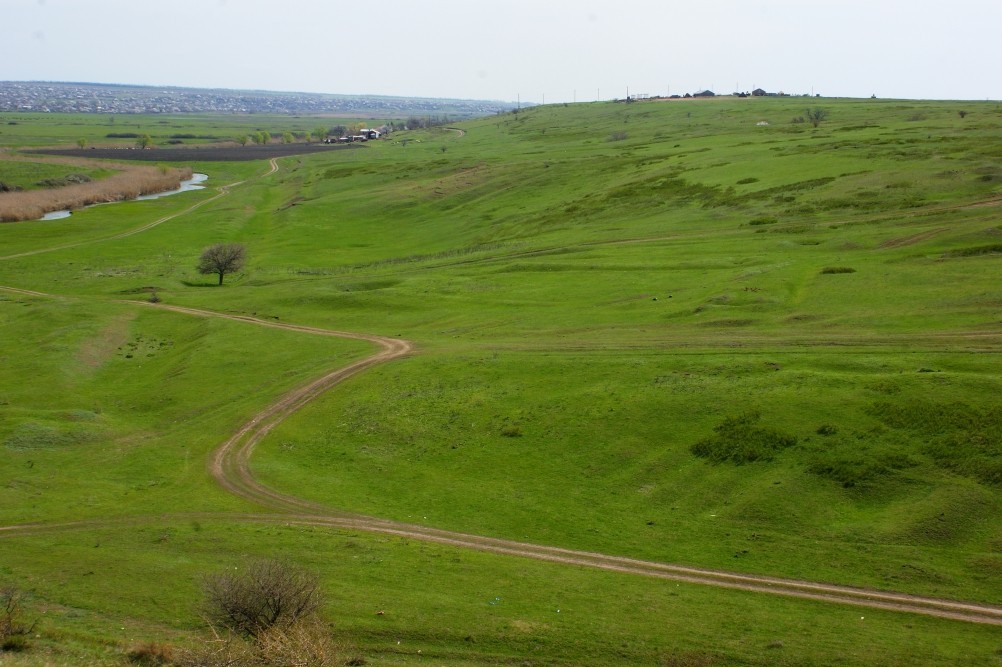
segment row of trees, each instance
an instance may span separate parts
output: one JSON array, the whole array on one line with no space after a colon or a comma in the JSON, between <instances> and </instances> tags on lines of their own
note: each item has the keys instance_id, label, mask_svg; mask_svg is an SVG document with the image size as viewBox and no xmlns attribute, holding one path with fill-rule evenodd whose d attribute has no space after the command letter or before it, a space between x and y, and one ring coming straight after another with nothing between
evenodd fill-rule
<instances>
[{"instance_id":1,"label":"row of trees","mask_svg":"<svg viewBox=\"0 0 1002 667\"><path fill-rule=\"evenodd\" d=\"M425 117L409 116L405 123L393 122L389 124L393 129L415 129L428 128L445 125L452 122L447 115L434 116L430 115Z\"/></svg>"},{"instance_id":2,"label":"row of trees","mask_svg":"<svg viewBox=\"0 0 1002 667\"><path fill-rule=\"evenodd\" d=\"M317 126L308 131L284 131L279 136L282 143L289 144L299 141L312 141L321 142L330 137L338 137L357 135L366 126L361 121L348 125L340 124L327 127ZM393 131L428 128L445 125L451 122L447 115L429 116L424 117L410 116L404 121L390 121L376 128L382 135ZM265 145L271 143L275 138L268 130L258 130L252 133L235 136L235 141L242 146L252 143L256 145ZM142 149L148 148L154 141L149 134L131 135L136 138L136 147ZM86 148L88 139L81 138L76 141L79 148Z\"/></svg>"}]
</instances>

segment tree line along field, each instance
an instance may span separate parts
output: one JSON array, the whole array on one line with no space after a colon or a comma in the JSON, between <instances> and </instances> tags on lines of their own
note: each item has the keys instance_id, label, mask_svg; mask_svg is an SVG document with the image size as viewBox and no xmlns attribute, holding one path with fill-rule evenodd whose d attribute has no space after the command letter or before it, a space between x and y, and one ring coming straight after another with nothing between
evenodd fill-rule
<instances>
[{"instance_id":1,"label":"tree line along field","mask_svg":"<svg viewBox=\"0 0 1002 667\"><path fill-rule=\"evenodd\" d=\"M256 412L293 387L372 352L368 344L179 314L136 304L155 290L162 302L279 322L405 338L416 353L359 374L299 410L266 435L250 464L265 485L326 506L418 525L669 563L818 581L999 605L1002 601L1000 283L1002 180L1002 109L995 103L874 100L722 99L705 101L552 105L420 132L397 133L362 150L282 158L273 174L265 162L191 164L211 177L204 191L81 211L68 220L0 225L0 284L49 296L0 289L0 526L42 523L35 531L1 531L0 580L22 586L43 622L32 650L2 656L16 665L83 661L125 665L127 649L140 641L193 642L205 632L198 614L200 576L256 556L285 556L320 573L332 597L326 614L369 664L885 664L998 664L997 627L694 585L471 551L355 530L314 527L250 516L259 509L221 490L207 472L208 454ZM247 265L219 288L195 269L202 248L231 241L245 244ZM2 128L7 145L32 144L43 131L26 122ZM817 128L796 120L819 105L829 112ZM123 234L169 216L140 234Z\"/></svg>"}]
</instances>

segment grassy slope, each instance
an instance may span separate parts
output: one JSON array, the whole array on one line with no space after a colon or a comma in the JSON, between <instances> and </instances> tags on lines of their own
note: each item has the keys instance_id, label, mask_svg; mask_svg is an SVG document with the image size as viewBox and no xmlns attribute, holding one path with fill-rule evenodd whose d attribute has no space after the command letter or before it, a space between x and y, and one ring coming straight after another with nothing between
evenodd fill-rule
<instances>
[{"instance_id":1,"label":"grassy slope","mask_svg":"<svg viewBox=\"0 0 1002 667\"><path fill-rule=\"evenodd\" d=\"M28 161L0 160L0 183L28 190L47 186L42 182L46 180L62 179L70 175L82 174L94 179L100 178L112 174L112 170L89 168L70 165Z\"/></svg>"},{"instance_id":2,"label":"grassy slope","mask_svg":"<svg viewBox=\"0 0 1002 667\"><path fill-rule=\"evenodd\" d=\"M444 131L415 134L335 156L285 160L280 173L140 236L2 263L0 283L82 296L63 305L6 295L2 355L32 366L1 366L11 379L33 376L47 380L3 392L7 521L99 515L127 498L122 513L238 507L212 488L198 462L240 419L281 389L266 379L290 369L289 383L307 376L322 350L358 355L362 348L263 332L105 304L153 284L168 301L412 338L423 354L366 374L292 418L265 442L254 466L268 483L350 509L446 527L665 560L999 602L1002 540L998 489L999 391L997 253L997 208L960 208L1000 195L999 109L991 104L823 101L832 117L817 129L788 123L804 110L797 100L720 100L711 102L551 107L464 124L466 136ZM372 626L369 602L391 591L409 610L394 631L419 634L453 665L511 655L561 663L648 663L666 654L713 653L725 662L815 664L991 661L997 643L986 630L889 614L866 642L826 607L693 588L684 609L665 605L670 586L353 536L367 563L395 557L396 566L372 577L354 556L325 560L326 576L351 603L334 613L369 653L391 650L390 635ZM312 553L317 543L279 543L250 528L186 534L184 543L207 554L183 565L173 613L155 612L141 580L128 593L121 614L179 629L192 627L183 610L191 578L227 553ZM29 250L63 238L102 237L184 206L169 199L87 211L76 225L0 227L4 249ZM766 462L710 464L689 451L727 419L755 412L757 425L726 435L747 445L767 430L798 440ZM0 563L6 576L29 577L43 601L56 595L42 580L58 560L83 558L69 539L17 538L25 557ZM222 239L247 243L252 264L224 290L204 289L190 266L200 247ZM514 581L533 572L523 593L538 611L482 630L479 617L497 582ZM591 612L557 632L544 602L574 590ZM115 617L97 588L71 586L60 603ZM110 338L154 349L159 367L139 373ZM107 360L89 377L71 362L97 341ZM111 553L142 553L153 568L173 561L149 546L121 545ZM250 176L249 167L219 165L219 184ZM468 578L438 563L477 561ZM199 415L189 425L163 427L186 409ZM59 475L42 485L26 461ZM186 371L161 392L162 375L180 366ZM917 647L905 623L935 639ZM80 634L122 639L95 626ZM656 623L640 628L637 607ZM67 404L47 407L53 393Z\"/></svg>"}]
</instances>

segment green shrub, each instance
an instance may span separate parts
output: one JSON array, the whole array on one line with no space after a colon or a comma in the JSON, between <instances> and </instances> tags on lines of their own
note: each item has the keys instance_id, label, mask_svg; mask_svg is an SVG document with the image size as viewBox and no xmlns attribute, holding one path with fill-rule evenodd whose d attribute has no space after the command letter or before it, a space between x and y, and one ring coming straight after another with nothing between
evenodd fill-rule
<instances>
[{"instance_id":1,"label":"green shrub","mask_svg":"<svg viewBox=\"0 0 1002 667\"><path fill-rule=\"evenodd\" d=\"M726 418L721 424L714 428L714 435L698 442L692 446L690 451L695 455L715 463L730 462L738 464L772 460L774 454L797 443L797 438L757 425L761 417L758 412L750 412L740 416Z\"/></svg>"},{"instance_id":2,"label":"green shrub","mask_svg":"<svg viewBox=\"0 0 1002 667\"><path fill-rule=\"evenodd\" d=\"M857 271L853 268L849 267L826 267L821 270L820 274L845 274L854 273Z\"/></svg>"},{"instance_id":3,"label":"green shrub","mask_svg":"<svg viewBox=\"0 0 1002 667\"><path fill-rule=\"evenodd\" d=\"M508 425L503 427L500 432L502 436L512 438L522 437L523 434L521 428L517 425Z\"/></svg>"},{"instance_id":4,"label":"green shrub","mask_svg":"<svg viewBox=\"0 0 1002 667\"><path fill-rule=\"evenodd\" d=\"M29 643L26 635L18 634L0 639L0 652L21 652L27 650L29 647Z\"/></svg>"},{"instance_id":5,"label":"green shrub","mask_svg":"<svg viewBox=\"0 0 1002 667\"><path fill-rule=\"evenodd\" d=\"M845 488L851 488L864 485L865 483L888 473L889 469L873 459L865 459L860 457L848 458L829 453L821 456L809 464L807 468L812 474L829 479L838 483Z\"/></svg>"},{"instance_id":6,"label":"green shrub","mask_svg":"<svg viewBox=\"0 0 1002 667\"><path fill-rule=\"evenodd\" d=\"M967 257L994 254L1002 254L1002 244L991 244L987 245L958 249L944 253L944 257Z\"/></svg>"},{"instance_id":7,"label":"green shrub","mask_svg":"<svg viewBox=\"0 0 1002 667\"><path fill-rule=\"evenodd\" d=\"M939 466L952 472L991 485L1002 485L1002 409L997 406L982 410L963 403L936 403L928 401L913 401L906 404L879 402L868 408L867 412L891 428L914 431L924 443L923 452L932 458Z\"/></svg>"},{"instance_id":8,"label":"green shrub","mask_svg":"<svg viewBox=\"0 0 1002 667\"><path fill-rule=\"evenodd\" d=\"M18 652L26 650L29 646L29 638L35 629L37 621L27 624L24 620L24 604L25 596L23 592L14 586L8 585L0 588L0 651L7 652Z\"/></svg>"}]
</instances>

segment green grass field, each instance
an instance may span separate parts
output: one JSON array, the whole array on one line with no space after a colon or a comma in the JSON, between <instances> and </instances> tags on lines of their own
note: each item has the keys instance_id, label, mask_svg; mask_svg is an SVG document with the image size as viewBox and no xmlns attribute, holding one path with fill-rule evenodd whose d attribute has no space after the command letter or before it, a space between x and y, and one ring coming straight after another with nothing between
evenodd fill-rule
<instances>
[{"instance_id":1,"label":"green grass field","mask_svg":"<svg viewBox=\"0 0 1002 667\"><path fill-rule=\"evenodd\" d=\"M67 182L67 177L82 176L94 180L113 173L111 169L98 169L41 162L0 160L0 182L6 185L10 189L16 188L27 190L49 187L57 187Z\"/></svg>"},{"instance_id":2,"label":"green grass field","mask_svg":"<svg viewBox=\"0 0 1002 667\"><path fill-rule=\"evenodd\" d=\"M288 323L406 338L416 354L360 373L296 413L268 434L251 460L255 475L269 487L343 510L449 530L672 563L1002 605L1002 222L1002 106L996 103L776 99L552 105L427 131L399 133L359 150L283 159L273 175L266 164L194 164L210 188L164 199L91 208L59 221L0 224L0 285L54 296L0 291L0 525L84 523L0 534L0 582L20 585L43 620L31 651L0 654L1 664L125 664L125 650L141 641L191 642L203 629L197 611L200 576L256 556L285 556L320 572L331 596L327 615L369 664L696 665L1000 665L1002 649L997 627L699 586L476 552L361 532L292 526L243 515L261 510L219 489L207 471L208 454L254 414L291 388L374 351L365 343L167 312L140 304L154 289L164 303ZM4 126L0 141L12 147L103 136L108 119L81 116L67 129L44 117ZM201 248L217 242L245 243L249 264L220 287L194 269ZM231 117L128 119L129 126L200 128L236 123ZM830 111L819 127L791 121L817 105ZM112 238L177 213L141 234ZM265 130L282 119L253 117Z\"/></svg>"},{"instance_id":3,"label":"green grass field","mask_svg":"<svg viewBox=\"0 0 1002 667\"><path fill-rule=\"evenodd\" d=\"M274 141L280 141L283 133L307 133L318 127L328 127L358 123L366 119L335 116L299 116L256 114L220 114L198 113L173 115L159 114L76 114L25 112L0 112L0 148L13 149L38 146L73 148L81 138L88 146L133 147L140 135L149 135L153 146L200 144L230 141L262 131L270 132ZM379 125L385 121L370 121Z\"/></svg>"}]
</instances>

